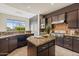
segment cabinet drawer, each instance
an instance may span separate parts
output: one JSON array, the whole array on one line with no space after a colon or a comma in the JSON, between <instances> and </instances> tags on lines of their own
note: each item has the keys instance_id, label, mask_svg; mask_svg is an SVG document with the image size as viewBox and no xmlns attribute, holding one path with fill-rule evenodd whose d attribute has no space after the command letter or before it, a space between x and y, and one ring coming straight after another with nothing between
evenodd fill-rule
<instances>
[{"instance_id":1,"label":"cabinet drawer","mask_svg":"<svg viewBox=\"0 0 79 59\"><path fill-rule=\"evenodd\" d=\"M7 55L8 53L8 38L3 38L5 39L0 39L0 55Z\"/></svg>"},{"instance_id":2,"label":"cabinet drawer","mask_svg":"<svg viewBox=\"0 0 79 59\"><path fill-rule=\"evenodd\" d=\"M65 37L64 40L64 44L72 44L72 37Z\"/></svg>"},{"instance_id":3,"label":"cabinet drawer","mask_svg":"<svg viewBox=\"0 0 79 59\"><path fill-rule=\"evenodd\" d=\"M38 56L48 56L48 49L47 49L43 51L38 53Z\"/></svg>"},{"instance_id":4,"label":"cabinet drawer","mask_svg":"<svg viewBox=\"0 0 79 59\"><path fill-rule=\"evenodd\" d=\"M64 47L72 50L72 44L64 44Z\"/></svg>"},{"instance_id":5,"label":"cabinet drawer","mask_svg":"<svg viewBox=\"0 0 79 59\"><path fill-rule=\"evenodd\" d=\"M43 45L39 47L38 48L38 52L43 51L49 47L48 44L44 44L46 45Z\"/></svg>"},{"instance_id":6,"label":"cabinet drawer","mask_svg":"<svg viewBox=\"0 0 79 59\"><path fill-rule=\"evenodd\" d=\"M55 46L55 40L54 40L50 42L49 43L49 47L53 46L54 44Z\"/></svg>"}]
</instances>

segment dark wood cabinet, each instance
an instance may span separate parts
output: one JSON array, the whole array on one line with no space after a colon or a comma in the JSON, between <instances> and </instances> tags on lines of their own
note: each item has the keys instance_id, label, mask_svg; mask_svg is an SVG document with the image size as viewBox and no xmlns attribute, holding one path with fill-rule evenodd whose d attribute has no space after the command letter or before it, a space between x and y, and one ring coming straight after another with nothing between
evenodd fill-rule
<instances>
[{"instance_id":1,"label":"dark wood cabinet","mask_svg":"<svg viewBox=\"0 0 79 59\"><path fill-rule=\"evenodd\" d=\"M64 38L64 47L72 50L72 37L68 37L68 36Z\"/></svg>"},{"instance_id":2,"label":"dark wood cabinet","mask_svg":"<svg viewBox=\"0 0 79 59\"><path fill-rule=\"evenodd\" d=\"M43 45L38 48L38 55L41 56L55 56L55 40L51 40L53 41L46 43L48 44Z\"/></svg>"},{"instance_id":3,"label":"dark wood cabinet","mask_svg":"<svg viewBox=\"0 0 79 59\"><path fill-rule=\"evenodd\" d=\"M58 16L52 16L52 23L58 21Z\"/></svg>"},{"instance_id":4,"label":"dark wood cabinet","mask_svg":"<svg viewBox=\"0 0 79 59\"><path fill-rule=\"evenodd\" d=\"M64 38L62 37L57 37L55 41L56 45L63 46L64 46Z\"/></svg>"},{"instance_id":5,"label":"dark wood cabinet","mask_svg":"<svg viewBox=\"0 0 79 59\"><path fill-rule=\"evenodd\" d=\"M48 43L43 45L42 45L38 47L38 53L37 51L38 56L48 56L48 50L49 52L48 47Z\"/></svg>"},{"instance_id":6,"label":"dark wood cabinet","mask_svg":"<svg viewBox=\"0 0 79 59\"><path fill-rule=\"evenodd\" d=\"M77 20L78 24L78 29L79 27L79 9L78 12L78 22Z\"/></svg>"},{"instance_id":7,"label":"dark wood cabinet","mask_svg":"<svg viewBox=\"0 0 79 59\"><path fill-rule=\"evenodd\" d=\"M56 24L63 23L65 20L65 13L61 14L53 16L52 17L52 24Z\"/></svg>"},{"instance_id":8,"label":"dark wood cabinet","mask_svg":"<svg viewBox=\"0 0 79 59\"><path fill-rule=\"evenodd\" d=\"M77 18L78 14L78 11L76 10L74 11L68 12L67 15L67 19L68 27L71 28L77 28L78 26L77 27L78 22L77 24L78 16Z\"/></svg>"},{"instance_id":9,"label":"dark wood cabinet","mask_svg":"<svg viewBox=\"0 0 79 59\"><path fill-rule=\"evenodd\" d=\"M37 56L35 55L40 56L55 56L55 40L52 40L52 41L41 45L36 47L35 45L34 45L30 42L28 42L28 50L27 48L28 52L28 56Z\"/></svg>"},{"instance_id":10,"label":"dark wood cabinet","mask_svg":"<svg viewBox=\"0 0 79 59\"><path fill-rule=\"evenodd\" d=\"M55 40L52 40L52 41L46 44L39 47L38 50L38 55L41 56L55 56Z\"/></svg>"},{"instance_id":11,"label":"dark wood cabinet","mask_svg":"<svg viewBox=\"0 0 79 59\"><path fill-rule=\"evenodd\" d=\"M65 13L63 14L58 15L58 20L61 20L59 21L64 20L65 20Z\"/></svg>"},{"instance_id":12,"label":"dark wood cabinet","mask_svg":"<svg viewBox=\"0 0 79 59\"><path fill-rule=\"evenodd\" d=\"M46 49L43 51L38 53L38 56L48 56L48 49Z\"/></svg>"},{"instance_id":13,"label":"dark wood cabinet","mask_svg":"<svg viewBox=\"0 0 79 59\"><path fill-rule=\"evenodd\" d=\"M57 38L56 41L56 45L69 49L73 50L72 49L73 41L72 37L68 36L64 36L63 38Z\"/></svg>"},{"instance_id":14,"label":"dark wood cabinet","mask_svg":"<svg viewBox=\"0 0 79 59\"><path fill-rule=\"evenodd\" d=\"M73 50L79 53L79 38L75 38L73 41Z\"/></svg>"},{"instance_id":15,"label":"dark wood cabinet","mask_svg":"<svg viewBox=\"0 0 79 59\"><path fill-rule=\"evenodd\" d=\"M6 55L11 52L15 49L17 48L17 40L15 36L10 36L12 37L8 37L0 39L0 55Z\"/></svg>"},{"instance_id":16,"label":"dark wood cabinet","mask_svg":"<svg viewBox=\"0 0 79 59\"><path fill-rule=\"evenodd\" d=\"M17 48L17 39L14 35L13 37L9 37L9 52L11 52L15 49Z\"/></svg>"},{"instance_id":17,"label":"dark wood cabinet","mask_svg":"<svg viewBox=\"0 0 79 59\"><path fill-rule=\"evenodd\" d=\"M52 47L49 48L49 56L55 56L55 46L53 44Z\"/></svg>"},{"instance_id":18,"label":"dark wood cabinet","mask_svg":"<svg viewBox=\"0 0 79 59\"><path fill-rule=\"evenodd\" d=\"M8 53L8 38L3 38L5 39L0 39L0 55L7 55Z\"/></svg>"},{"instance_id":19,"label":"dark wood cabinet","mask_svg":"<svg viewBox=\"0 0 79 59\"><path fill-rule=\"evenodd\" d=\"M79 53L79 37L71 36L65 36L63 40L64 41L63 44L60 44L61 40L57 40L56 38L55 42L56 40L56 45L60 46L64 48L68 49L72 51L74 51L78 53ZM61 46L61 45L62 45L63 46Z\"/></svg>"},{"instance_id":20,"label":"dark wood cabinet","mask_svg":"<svg viewBox=\"0 0 79 59\"><path fill-rule=\"evenodd\" d=\"M52 18L50 16L48 19L48 24L51 24Z\"/></svg>"}]
</instances>

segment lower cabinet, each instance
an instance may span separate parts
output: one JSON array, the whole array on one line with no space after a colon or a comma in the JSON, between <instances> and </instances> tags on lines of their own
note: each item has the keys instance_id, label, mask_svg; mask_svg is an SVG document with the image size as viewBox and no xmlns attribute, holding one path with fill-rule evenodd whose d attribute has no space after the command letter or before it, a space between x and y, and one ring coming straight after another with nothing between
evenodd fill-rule
<instances>
[{"instance_id":1,"label":"lower cabinet","mask_svg":"<svg viewBox=\"0 0 79 59\"><path fill-rule=\"evenodd\" d=\"M10 37L9 40L9 52L11 52L15 49L17 48L17 41L16 37L12 36L14 37Z\"/></svg>"},{"instance_id":2,"label":"lower cabinet","mask_svg":"<svg viewBox=\"0 0 79 59\"><path fill-rule=\"evenodd\" d=\"M72 50L73 42L71 41L73 41L72 37L68 37L68 36L64 38L64 47Z\"/></svg>"},{"instance_id":3,"label":"lower cabinet","mask_svg":"<svg viewBox=\"0 0 79 59\"><path fill-rule=\"evenodd\" d=\"M63 46L64 46L64 38L62 37L57 37L55 41L56 45Z\"/></svg>"},{"instance_id":4,"label":"lower cabinet","mask_svg":"<svg viewBox=\"0 0 79 59\"><path fill-rule=\"evenodd\" d=\"M6 38L2 39L0 39L0 56L5 55L9 54L8 53L8 39Z\"/></svg>"},{"instance_id":5,"label":"lower cabinet","mask_svg":"<svg viewBox=\"0 0 79 59\"><path fill-rule=\"evenodd\" d=\"M70 50L75 52L79 53L79 37L71 36L65 36L63 40L61 39L56 39L55 42L56 40L56 45L57 45ZM62 43L63 41L63 45Z\"/></svg>"},{"instance_id":6,"label":"lower cabinet","mask_svg":"<svg viewBox=\"0 0 79 59\"><path fill-rule=\"evenodd\" d=\"M73 49L74 51L79 53L79 38L77 38L73 40Z\"/></svg>"},{"instance_id":7,"label":"lower cabinet","mask_svg":"<svg viewBox=\"0 0 79 59\"><path fill-rule=\"evenodd\" d=\"M1 39L0 40L0 56L2 56L6 55L11 52L15 49L17 48L17 41L16 37L12 36L14 37L9 37Z\"/></svg>"}]
</instances>

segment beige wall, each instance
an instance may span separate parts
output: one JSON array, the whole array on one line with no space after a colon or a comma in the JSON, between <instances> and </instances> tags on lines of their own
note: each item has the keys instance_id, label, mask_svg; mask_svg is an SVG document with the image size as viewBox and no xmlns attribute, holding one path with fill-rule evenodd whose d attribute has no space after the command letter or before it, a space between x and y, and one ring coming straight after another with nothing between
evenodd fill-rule
<instances>
[{"instance_id":1,"label":"beige wall","mask_svg":"<svg viewBox=\"0 0 79 59\"><path fill-rule=\"evenodd\" d=\"M4 14L0 13L0 31L6 31L6 20L9 19L13 19L22 21L27 22L29 22L29 19L22 17L14 16L6 14ZM29 29L26 25L27 30L29 30Z\"/></svg>"}]
</instances>

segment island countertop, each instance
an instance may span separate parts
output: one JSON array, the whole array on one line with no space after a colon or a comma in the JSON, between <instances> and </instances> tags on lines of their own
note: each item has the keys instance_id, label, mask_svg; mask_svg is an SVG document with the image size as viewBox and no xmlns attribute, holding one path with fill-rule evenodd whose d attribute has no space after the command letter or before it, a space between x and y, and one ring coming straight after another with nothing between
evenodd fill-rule
<instances>
[{"instance_id":1,"label":"island countertop","mask_svg":"<svg viewBox=\"0 0 79 59\"><path fill-rule=\"evenodd\" d=\"M42 36L40 37L31 36L27 39L28 41L29 42L36 46L37 47L41 45L51 41L55 39L55 37L50 38L52 37L44 37Z\"/></svg>"}]
</instances>

